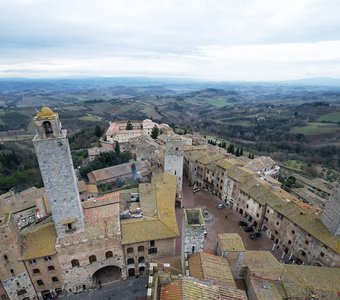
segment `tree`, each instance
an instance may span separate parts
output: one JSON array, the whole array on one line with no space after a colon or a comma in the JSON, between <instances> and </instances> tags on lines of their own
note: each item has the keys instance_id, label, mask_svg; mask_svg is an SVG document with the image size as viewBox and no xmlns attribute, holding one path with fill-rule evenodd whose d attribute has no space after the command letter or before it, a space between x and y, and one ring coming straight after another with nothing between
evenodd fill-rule
<instances>
[{"instance_id":1,"label":"tree","mask_svg":"<svg viewBox=\"0 0 340 300\"><path fill-rule=\"evenodd\" d=\"M239 148L237 148L235 154L238 158L240 156L240 152Z\"/></svg>"},{"instance_id":2,"label":"tree","mask_svg":"<svg viewBox=\"0 0 340 300\"><path fill-rule=\"evenodd\" d=\"M155 125L152 130L151 135L152 138L155 139L157 138L159 134L159 130L157 126Z\"/></svg>"},{"instance_id":3,"label":"tree","mask_svg":"<svg viewBox=\"0 0 340 300\"><path fill-rule=\"evenodd\" d=\"M115 149L114 150L117 156L120 156L120 146L118 142L116 140L115 145Z\"/></svg>"},{"instance_id":4,"label":"tree","mask_svg":"<svg viewBox=\"0 0 340 300\"><path fill-rule=\"evenodd\" d=\"M94 131L95 136L100 137L101 137L103 132L102 131L101 127L98 125L96 125Z\"/></svg>"},{"instance_id":5,"label":"tree","mask_svg":"<svg viewBox=\"0 0 340 300\"><path fill-rule=\"evenodd\" d=\"M234 154L234 145L232 144L230 144L227 149L227 152L233 154Z\"/></svg>"},{"instance_id":6,"label":"tree","mask_svg":"<svg viewBox=\"0 0 340 300\"><path fill-rule=\"evenodd\" d=\"M128 119L126 126L126 128L124 129L128 130L132 130L133 128L132 122L129 120Z\"/></svg>"},{"instance_id":7,"label":"tree","mask_svg":"<svg viewBox=\"0 0 340 300\"><path fill-rule=\"evenodd\" d=\"M252 159L254 159L254 153L252 153L251 158Z\"/></svg>"},{"instance_id":8,"label":"tree","mask_svg":"<svg viewBox=\"0 0 340 300\"><path fill-rule=\"evenodd\" d=\"M241 147L240 152L240 156L243 156L243 147Z\"/></svg>"}]
</instances>

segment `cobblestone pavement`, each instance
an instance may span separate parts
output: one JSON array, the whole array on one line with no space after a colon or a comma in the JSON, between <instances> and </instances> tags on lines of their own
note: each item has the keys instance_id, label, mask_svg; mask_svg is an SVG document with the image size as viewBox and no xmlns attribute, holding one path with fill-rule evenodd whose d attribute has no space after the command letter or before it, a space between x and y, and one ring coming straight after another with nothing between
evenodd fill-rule
<instances>
[{"instance_id":1,"label":"cobblestone pavement","mask_svg":"<svg viewBox=\"0 0 340 300\"><path fill-rule=\"evenodd\" d=\"M123 281L118 281L103 285L101 289L97 288L92 290L77 294L65 296L58 297L58 299L67 300L145 300L147 291L146 285L147 283L147 276L143 275L138 278L134 278Z\"/></svg>"},{"instance_id":2,"label":"cobblestone pavement","mask_svg":"<svg viewBox=\"0 0 340 300\"><path fill-rule=\"evenodd\" d=\"M207 209L211 215L211 221L206 222L207 236L205 239L204 248L204 252L215 253L217 244L217 233L238 233L241 237L244 243L246 250L263 250L270 251L276 258L280 259L282 255L282 251L275 249L272 252L273 242L264 235L259 239L254 241L249 238L249 233L244 232L242 227L238 226L238 222L245 219L235 211L227 207L222 209L217 209L217 204L222 203L219 198L202 189L200 192L193 193L192 189L187 182L184 182L183 189L183 196L182 205L187 208L199 207L203 209ZM177 208L176 213L180 230L181 232L182 216L182 209ZM177 239L176 249L178 254L180 254L181 240Z\"/></svg>"}]
</instances>

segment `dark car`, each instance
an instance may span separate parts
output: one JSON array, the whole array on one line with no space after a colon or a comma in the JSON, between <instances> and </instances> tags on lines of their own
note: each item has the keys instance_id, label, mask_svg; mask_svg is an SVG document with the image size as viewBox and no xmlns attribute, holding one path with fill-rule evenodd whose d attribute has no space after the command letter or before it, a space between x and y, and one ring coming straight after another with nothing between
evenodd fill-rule
<instances>
[{"instance_id":1,"label":"dark car","mask_svg":"<svg viewBox=\"0 0 340 300\"><path fill-rule=\"evenodd\" d=\"M240 221L239 220L238 225L243 227L248 226L248 223L244 221Z\"/></svg>"},{"instance_id":2,"label":"dark car","mask_svg":"<svg viewBox=\"0 0 340 300\"><path fill-rule=\"evenodd\" d=\"M251 233L249 236L251 240L255 240L261 238L262 234L259 232L253 232L255 233Z\"/></svg>"},{"instance_id":3,"label":"dark car","mask_svg":"<svg viewBox=\"0 0 340 300\"><path fill-rule=\"evenodd\" d=\"M218 204L217 208L220 209L222 209L226 207L227 206L223 203L219 203L221 204Z\"/></svg>"},{"instance_id":4,"label":"dark car","mask_svg":"<svg viewBox=\"0 0 340 300\"><path fill-rule=\"evenodd\" d=\"M245 227L244 226L244 231L247 232L253 232L254 231L253 227L249 226Z\"/></svg>"}]
</instances>

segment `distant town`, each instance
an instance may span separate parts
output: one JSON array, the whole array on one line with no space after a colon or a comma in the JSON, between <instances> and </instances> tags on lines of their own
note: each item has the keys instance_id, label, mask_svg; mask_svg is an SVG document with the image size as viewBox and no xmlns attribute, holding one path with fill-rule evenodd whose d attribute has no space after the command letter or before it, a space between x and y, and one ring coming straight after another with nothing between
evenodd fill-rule
<instances>
[{"instance_id":1,"label":"distant town","mask_svg":"<svg viewBox=\"0 0 340 300\"><path fill-rule=\"evenodd\" d=\"M35 131L33 143L44 187L30 187L21 191L11 189L0 196L0 299L163 299L338 299L340 292L340 188L336 183L319 178L307 178L297 172L283 173L280 165L269 156L262 156L212 137L193 132L176 131L174 126L149 119L112 120L103 133L99 125L87 138L97 144L86 149L86 154L78 152L77 163L72 159L69 137L57 110L44 106L39 109L33 119Z\"/></svg>"}]
</instances>

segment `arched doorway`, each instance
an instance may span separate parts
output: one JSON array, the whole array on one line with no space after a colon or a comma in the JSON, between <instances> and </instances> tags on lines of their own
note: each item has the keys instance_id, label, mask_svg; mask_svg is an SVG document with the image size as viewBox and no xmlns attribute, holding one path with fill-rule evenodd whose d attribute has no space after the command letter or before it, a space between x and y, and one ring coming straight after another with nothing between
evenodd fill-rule
<instances>
[{"instance_id":1,"label":"arched doorway","mask_svg":"<svg viewBox=\"0 0 340 300\"><path fill-rule=\"evenodd\" d=\"M101 284L110 282L121 279L121 268L120 268L116 266L107 266L98 270L94 273L92 277L92 281L95 283L101 283Z\"/></svg>"}]
</instances>

